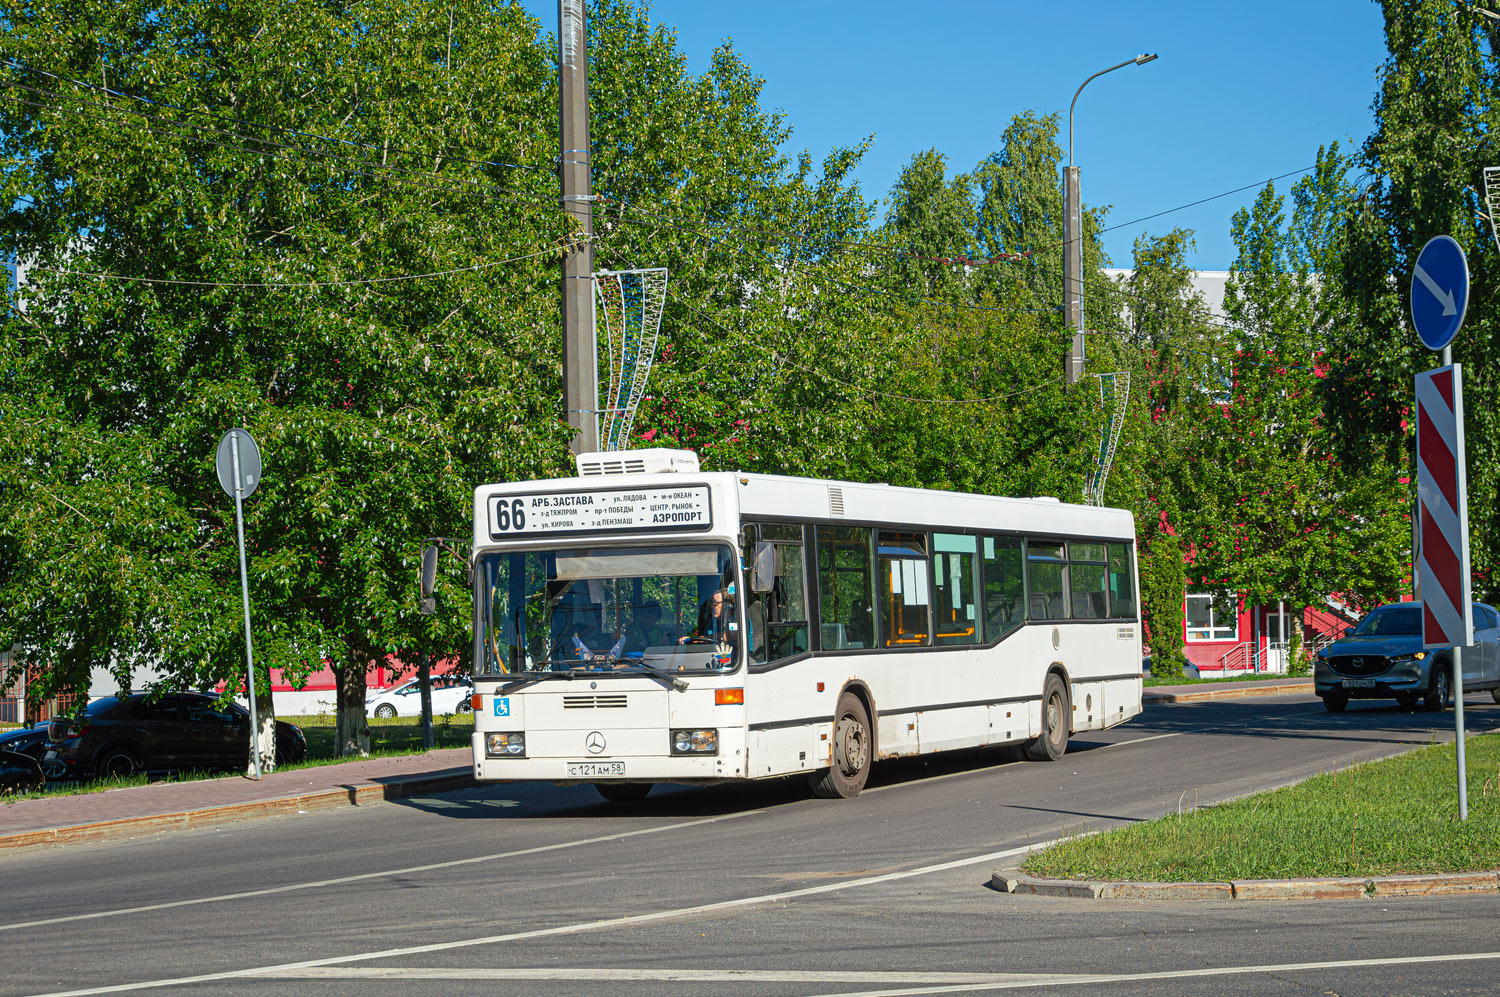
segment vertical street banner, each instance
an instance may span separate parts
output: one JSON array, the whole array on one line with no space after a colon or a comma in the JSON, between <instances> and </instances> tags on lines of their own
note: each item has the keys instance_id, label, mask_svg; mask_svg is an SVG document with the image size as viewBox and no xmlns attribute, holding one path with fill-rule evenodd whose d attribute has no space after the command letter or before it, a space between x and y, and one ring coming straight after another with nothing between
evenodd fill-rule
<instances>
[{"instance_id":1,"label":"vertical street banner","mask_svg":"<svg viewBox=\"0 0 1500 997\"><path fill-rule=\"evenodd\" d=\"M1423 602L1423 645L1427 648L1468 647L1473 641L1467 511L1461 364L1456 363L1416 375L1419 546L1420 550L1417 566Z\"/></svg>"}]
</instances>

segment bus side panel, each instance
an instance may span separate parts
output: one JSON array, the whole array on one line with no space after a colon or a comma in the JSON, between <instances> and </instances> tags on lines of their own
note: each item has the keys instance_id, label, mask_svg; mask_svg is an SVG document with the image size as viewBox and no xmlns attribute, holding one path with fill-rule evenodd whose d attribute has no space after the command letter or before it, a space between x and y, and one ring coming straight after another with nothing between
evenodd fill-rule
<instances>
[{"instance_id":1,"label":"bus side panel","mask_svg":"<svg viewBox=\"0 0 1500 997\"><path fill-rule=\"evenodd\" d=\"M980 746L990 742L990 706L981 705L923 711L917 714L917 732L922 752L932 752Z\"/></svg>"},{"instance_id":2,"label":"bus side panel","mask_svg":"<svg viewBox=\"0 0 1500 997\"><path fill-rule=\"evenodd\" d=\"M755 779L816 770L829 766L829 742L821 737L828 735L828 724L753 730L749 731L749 775Z\"/></svg>"}]
</instances>

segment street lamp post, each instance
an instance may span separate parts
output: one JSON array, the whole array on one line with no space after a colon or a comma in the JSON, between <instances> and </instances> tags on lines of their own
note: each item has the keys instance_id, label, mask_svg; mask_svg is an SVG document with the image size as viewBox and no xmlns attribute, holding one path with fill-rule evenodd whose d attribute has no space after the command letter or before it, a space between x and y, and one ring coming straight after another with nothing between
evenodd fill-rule
<instances>
[{"instance_id":1,"label":"street lamp post","mask_svg":"<svg viewBox=\"0 0 1500 997\"><path fill-rule=\"evenodd\" d=\"M1079 95L1087 84L1097 77L1129 65L1142 65L1157 58L1156 53L1138 55L1134 58L1094 73L1081 84L1070 103L1068 125L1068 165L1065 169L1064 202L1064 273L1065 315L1068 327L1073 330L1072 343L1066 366L1066 382L1071 385L1082 378L1085 365L1082 258L1081 206L1079 169L1073 165L1073 111Z\"/></svg>"}]
</instances>

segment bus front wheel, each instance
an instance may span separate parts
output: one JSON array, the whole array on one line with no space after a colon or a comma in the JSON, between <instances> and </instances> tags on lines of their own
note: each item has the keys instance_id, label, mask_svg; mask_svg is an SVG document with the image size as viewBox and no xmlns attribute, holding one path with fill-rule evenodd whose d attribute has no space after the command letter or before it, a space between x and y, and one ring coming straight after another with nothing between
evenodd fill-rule
<instances>
[{"instance_id":1,"label":"bus front wheel","mask_svg":"<svg viewBox=\"0 0 1500 997\"><path fill-rule=\"evenodd\" d=\"M1069 737L1070 713L1066 687L1057 673L1049 673L1045 682L1042 700L1042 734L1026 744L1026 754L1030 759L1040 761L1055 761L1063 757L1066 751Z\"/></svg>"},{"instance_id":2,"label":"bus front wheel","mask_svg":"<svg viewBox=\"0 0 1500 997\"><path fill-rule=\"evenodd\" d=\"M830 768L809 774L809 781L814 795L823 798L851 798L858 795L867 781L872 761L872 736L869 715L862 701L855 695L846 691L840 696L833 726Z\"/></svg>"}]
</instances>

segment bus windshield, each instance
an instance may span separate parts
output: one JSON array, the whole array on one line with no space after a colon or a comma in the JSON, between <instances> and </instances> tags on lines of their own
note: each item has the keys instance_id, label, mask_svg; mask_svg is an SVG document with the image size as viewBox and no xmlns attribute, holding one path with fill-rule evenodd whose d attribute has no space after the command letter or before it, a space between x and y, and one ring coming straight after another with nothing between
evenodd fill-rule
<instances>
[{"instance_id":1,"label":"bus windshield","mask_svg":"<svg viewBox=\"0 0 1500 997\"><path fill-rule=\"evenodd\" d=\"M481 555L483 653L481 674L659 671L727 671L737 664L738 619L733 551L725 544L697 544L660 547L596 546Z\"/></svg>"}]
</instances>

